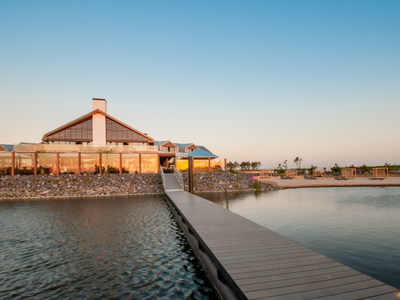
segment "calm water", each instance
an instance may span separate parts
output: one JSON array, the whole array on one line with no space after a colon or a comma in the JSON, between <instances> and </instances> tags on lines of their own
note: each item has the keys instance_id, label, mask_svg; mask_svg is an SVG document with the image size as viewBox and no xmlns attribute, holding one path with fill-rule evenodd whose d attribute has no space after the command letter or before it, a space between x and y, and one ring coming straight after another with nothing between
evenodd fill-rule
<instances>
[{"instance_id":1,"label":"calm water","mask_svg":"<svg viewBox=\"0 0 400 300\"><path fill-rule=\"evenodd\" d=\"M379 188L373 187L352 187L350 188L328 188L294 189L266 192L257 195L253 193L239 194L202 194L200 195L230 210L327 256L397 288L400 288L400 187Z\"/></svg>"},{"instance_id":2,"label":"calm water","mask_svg":"<svg viewBox=\"0 0 400 300\"><path fill-rule=\"evenodd\" d=\"M162 198L155 196L138 196L126 198L111 198L0 202L0 299L16 298L55 299L97 298L116 299L214 299L216 296L191 250L184 239L184 235L177 225Z\"/></svg>"}]
</instances>

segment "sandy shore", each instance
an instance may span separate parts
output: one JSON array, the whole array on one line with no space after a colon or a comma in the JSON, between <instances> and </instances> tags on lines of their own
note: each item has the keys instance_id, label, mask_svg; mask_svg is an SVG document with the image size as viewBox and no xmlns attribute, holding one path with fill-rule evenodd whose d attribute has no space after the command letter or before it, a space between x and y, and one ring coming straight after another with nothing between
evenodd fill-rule
<instances>
[{"instance_id":1,"label":"sandy shore","mask_svg":"<svg viewBox=\"0 0 400 300\"><path fill-rule=\"evenodd\" d=\"M294 179L261 179L260 182L266 181L273 182L280 187L285 188L298 188L321 187L335 187L358 186L400 186L400 177L390 177L383 180L372 180L367 177L359 177L354 179L342 180L336 180L332 177L324 178L319 178L315 180L308 180L302 177L299 177Z\"/></svg>"}]
</instances>

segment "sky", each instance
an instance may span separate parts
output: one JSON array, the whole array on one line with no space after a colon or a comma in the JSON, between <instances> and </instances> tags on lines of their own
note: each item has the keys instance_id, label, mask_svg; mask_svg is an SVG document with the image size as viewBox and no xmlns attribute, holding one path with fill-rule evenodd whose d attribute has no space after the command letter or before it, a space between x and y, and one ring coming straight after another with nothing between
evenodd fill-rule
<instances>
[{"instance_id":1,"label":"sky","mask_svg":"<svg viewBox=\"0 0 400 300\"><path fill-rule=\"evenodd\" d=\"M0 4L0 96L1 118L0 143L39 142L44 134L91 111L93 98L107 99L109 114L155 139L203 145L220 157L232 161L260 161L263 168L273 168L287 159L290 167L296 167L293 161L297 156L303 159L302 166L328 167L337 163L341 166L362 165L400 164L399 116L400 106L400 0L277 1L273 0L234 1L73 1L20 1L2 0Z\"/></svg>"}]
</instances>

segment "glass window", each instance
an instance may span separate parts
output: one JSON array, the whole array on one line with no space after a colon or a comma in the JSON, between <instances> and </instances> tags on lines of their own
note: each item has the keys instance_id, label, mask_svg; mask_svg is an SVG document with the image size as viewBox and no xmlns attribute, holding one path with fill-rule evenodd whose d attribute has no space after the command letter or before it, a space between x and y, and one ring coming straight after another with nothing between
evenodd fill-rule
<instances>
[{"instance_id":1,"label":"glass window","mask_svg":"<svg viewBox=\"0 0 400 300\"><path fill-rule=\"evenodd\" d=\"M91 154L87 153L81 153L81 172L82 174L86 173L91 174L99 174L99 153L95 153Z\"/></svg>"},{"instance_id":2,"label":"glass window","mask_svg":"<svg viewBox=\"0 0 400 300\"><path fill-rule=\"evenodd\" d=\"M6 152L4 153L0 153L0 175L11 175L12 157L12 153L10 152Z\"/></svg>"},{"instance_id":3,"label":"glass window","mask_svg":"<svg viewBox=\"0 0 400 300\"><path fill-rule=\"evenodd\" d=\"M224 171L225 168L224 163L222 160L212 159L210 160L211 168L211 172L219 172Z\"/></svg>"},{"instance_id":4,"label":"glass window","mask_svg":"<svg viewBox=\"0 0 400 300\"><path fill-rule=\"evenodd\" d=\"M114 173L115 174L119 174L120 172L120 155L118 154L113 153L109 154L105 153L102 153L102 173L105 174L110 174Z\"/></svg>"},{"instance_id":5,"label":"glass window","mask_svg":"<svg viewBox=\"0 0 400 300\"><path fill-rule=\"evenodd\" d=\"M78 153L61 153L59 154L60 158L60 174L78 174L79 172L79 164Z\"/></svg>"},{"instance_id":6,"label":"glass window","mask_svg":"<svg viewBox=\"0 0 400 300\"><path fill-rule=\"evenodd\" d=\"M139 154L135 153L123 153L122 156L122 173L125 174L130 174L139 173Z\"/></svg>"},{"instance_id":7,"label":"glass window","mask_svg":"<svg viewBox=\"0 0 400 300\"><path fill-rule=\"evenodd\" d=\"M176 159L176 169L177 167L178 171L183 172L187 172L188 170L188 160L186 159Z\"/></svg>"},{"instance_id":8,"label":"glass window","mask_svg":"<svg viewBox=\"0 0 400 300\"><path fill-rule=\"evenodd\" d=\"M35 167L34 158L34 153L30 153L26 152L27 153L15 153L15 167L14 174L17 175L33 175L34 173L34 165Z\"/></svg>"},{"instance_id":9,"label":"glass window","mask_svg":"<svg viewBox=\"0 0 400 300\"><path fill-rule=\"evenodd\" d=\"M193 172L198 172L196 173L203 172L208 172L209 170L209 165L208 160L194 159L194 168Z\"/></svg>"},{"instance_id":10,"label":"glass window","mask_svg":"<svg viewBox=\"0 0 400 300\"><path fill-rule=\"evenodd\" d=\"M159 168L158 155L156 154L142 154L141 157L141 162L142 166L141 169L142 173L158 173Z\"/></svg>"},{"instance_id":11,"label":"glass window","mask_svg":"<svg viewBox=\"0 0 400 300\"><path fill-rule=\"evenodd\" d=\"M52 175L57 173L57 154L55 153L37 153L37 174L40 175L48 175L48 174Z\"/></svg>"}]
</instances>

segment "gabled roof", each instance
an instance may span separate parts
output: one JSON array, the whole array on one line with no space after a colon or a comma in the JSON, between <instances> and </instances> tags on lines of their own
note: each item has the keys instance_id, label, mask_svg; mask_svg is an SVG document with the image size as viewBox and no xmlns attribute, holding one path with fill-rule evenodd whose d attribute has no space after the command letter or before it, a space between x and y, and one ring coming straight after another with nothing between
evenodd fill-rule
<instances>
[{"instance_id":1,"label":"gabled roof","mask_svg":"<svg viewBox=\"0 0 400 300\"><path fill-rule=\"evenodd\" d=\"M127 128L146 138L149 142L154 142L154 139L139 131L122 122L117 119L98 109L95 110L87 114L68 123L52 131L47 133L43 136L42 140L45 141L47 140L49 135L51 135L75 125L80 123L88 119L89 119L95 114L99 113L114 121Z\"/></svg>"},{"instance_id":2,"label":"gabled roof","mask_svg":"<svg viewBox=\"0 0 400 300\"><path fill-rule=\"evenodd\" d=\"M216 158L219 157L207 151L205 151L201 149L197 149L190 153L185 156L185 157L202 158Z\"/></svg>"},{"instance_id":3,"label":"gabled roof","mask_svg":"<svg viewBox=\"0 0 400 300\"><path fill-rule=\"evenodd\" d=\"M174 141L173 145L174 145L177 147L179 152L185 152L185 149L190 146L193 145L199 149L205 151L209 153L212 153L206 147L198 145L196 145L192 143L175 143ZM156 146L161 146L171 141L167 140L163 140L165 141L155 141L154 144Z\"/></svg>"},{"instance_id":4,"label":"gabled roof","mask_svg":"<svg viewBox=\"0 0 400 300\"><path fill-rule=\"evenodd\" d=\"M0 144L0 151L12 151L14 149L14 145L10 144Z\"/></svg>"},{"instance_id":5,"label":"gabled roof","mask_svg":"<svg viewBox=\"0 0 400 300\"><path fill-rule=\"evenodd\" d=\"M168 140L166 141L155 141L154 144L156 146L158 146L163 147L161 146L167 147L171 147L180 148L177 145Z\"/></svg>"}]
</instances>

